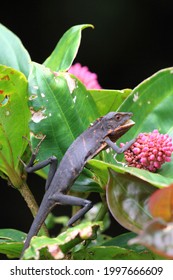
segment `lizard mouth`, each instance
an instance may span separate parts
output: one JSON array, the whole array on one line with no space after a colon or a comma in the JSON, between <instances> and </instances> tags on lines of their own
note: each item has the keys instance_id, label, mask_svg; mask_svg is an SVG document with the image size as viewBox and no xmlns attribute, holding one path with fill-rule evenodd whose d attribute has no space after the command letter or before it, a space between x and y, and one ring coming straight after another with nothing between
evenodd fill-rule
<instances>
[{"instance_id":1,"label":"lizard mouth","mask_svg":"<svg viewBox=\"0 0 173 280\"><path fill-rule=\"evenodd\" d=\"M123 124L115 129L113 132L114 133L109 134L109 137L111 141L116 142L116 140L117 140L124 134L134 125L135 125L135 122L132 120L130 119L126 121L125 120L124 124Z\"/></svg>"},{"instance_id":2,"label":"lizard mouth","mask_svg":"<svg viewBox=\"0 0 173 280\"><path fill-rule=\"evenodd\" d=\"M133 120L130 119L128 120L120 127L123 128L127 127L128 128L132 127L135 123Z\"/></svg>"}]
</instances>

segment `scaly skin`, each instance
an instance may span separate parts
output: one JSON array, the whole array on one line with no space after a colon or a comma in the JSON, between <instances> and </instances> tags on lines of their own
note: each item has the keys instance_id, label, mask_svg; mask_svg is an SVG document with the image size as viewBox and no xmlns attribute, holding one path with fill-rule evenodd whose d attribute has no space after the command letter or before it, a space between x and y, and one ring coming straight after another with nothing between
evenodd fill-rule
<instances>
[{"instance_id":1,"label":"scaly skin","mask_svg":"<svg viewBox=\"0 0 173 280\"><path fill-rule=\"evenodd\" d=\"M106 115L98 119L73 142L66 152L57 169L57 160L54 156L34 166L34 161L39 148L37 148L35 153L33 152L31 159L28 165L24 165L27 172L32 172L41 169L50 163L50 170L46 184L46 191L37 214L28 233L24 246L21 257L23 256L24 252L29 246L31 238L36 235L44 222L47 216L56 204L61 204L83 206L69 221L68 225L70 226L84 215L92 206L91 201L67 195L66 194L82 171L87 161L97 155L101 151L109 146L114 149L116 153L122 153L130 147L135 140L132 140L122 148L119 148L114 142L129 130L134 124L134 122L130 120L132 113L121 113L111 112Z\"/></svg>"}]
</instances>

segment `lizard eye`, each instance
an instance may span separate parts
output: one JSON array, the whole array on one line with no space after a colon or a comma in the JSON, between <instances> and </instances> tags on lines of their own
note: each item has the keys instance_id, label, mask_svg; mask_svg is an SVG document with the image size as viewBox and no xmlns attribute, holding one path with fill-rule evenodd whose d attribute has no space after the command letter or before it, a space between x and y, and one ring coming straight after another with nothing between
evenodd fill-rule
<instances>
[{"instance_id":1,"label":"lizard eye","mask_svg":"<svg viewBox=\"0 0 173 280\"><path fill-rule=\"evenodd\" d=\"M117 121L120 121L122 117L120 114L117 114L115 117L116 122Z\"/></svg>"}]
</instances>

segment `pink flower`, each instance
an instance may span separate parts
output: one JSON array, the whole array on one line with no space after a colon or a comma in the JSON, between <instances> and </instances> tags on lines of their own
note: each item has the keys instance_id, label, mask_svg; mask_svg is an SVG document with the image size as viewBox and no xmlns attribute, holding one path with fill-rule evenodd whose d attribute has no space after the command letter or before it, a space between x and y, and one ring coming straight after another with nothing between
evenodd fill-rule
<instances>
[{"instance_id":1,"label":"pink flower","mask_svg":"<svg viewBox=\"0 0 173 280\"><path fill-rule=\"evenodd\" d=\"M101 87L98 82L97 77L98 76L94 73L90 72L87 66L83 66L79 63L75 63L77 64L72 65L68 71L70 73L77 77L86 87L88 89L101 89Z\"/></svg>"},{"instance_id":2,"label":"pink flower","mask_svg":"<svg viewBox=\"0 0 173 280\"><path fill-rule=\"evenodd\" d=\"M161 168L162 164L166 162L170 162L171 160L171 156L173 151L172 138L167 134L160 134L157 129L152 131L154 132L146 133L140 133L136 140L127 151L124 152L125 159L128 165L128 166L135 167L148 170L152 172L156 172L156 170ZM121 143L121 147L125 144Z\"/></svg>"}]
</instances>

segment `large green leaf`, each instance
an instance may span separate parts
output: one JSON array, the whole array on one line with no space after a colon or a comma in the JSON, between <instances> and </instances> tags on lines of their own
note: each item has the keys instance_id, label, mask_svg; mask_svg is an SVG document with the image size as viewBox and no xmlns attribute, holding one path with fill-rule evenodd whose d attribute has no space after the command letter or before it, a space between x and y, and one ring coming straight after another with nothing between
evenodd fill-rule
<instances>
[{"instance_id":1,"label":"large green leaf","mask_svg":"<svg viewBox=\"0 0 173 280\"><path fill-rule=\"evenodd\" d=\"M121 142L126 142L135 137L142 132L150 132L154 130L154 129L158 129L160 133L164 134L167 133L171 136L173 136L172 129L173 131L173 121L172 123L173 115L173 111L171 105L173 101L173 68L168 68L160 71L156 73L152 76L145 80L135 88L125 101L121 105L118 110L121 111L130 111L134 114L133 119L135 122L135 126L130 129L128 133L121 138ZM169 163L166 163L160 171L159 169L159 173L167 177L173 178L173 162ZM122 155L117 158L122 160Z\"/></svg>"},{"instance_id":2,"label":"large green leaf","mask_svg":"<svg viewBox=\"0 0 173 280\"><path fill-rule=\"evenodd\" d=\"M161 133L168 133L173 127L173 121L172 123L173 115L173 111L171 105L173 101L173 68L168 68L158 72L152 76L145 80L134 89L124 103L119 107L119 111L128 111L134 113L133 119L136 123L134 127L129 131L128 137L126 134L123 138L124 142L129 140L129 136L130 135L134 136L142 132L149 132L157 128Z\"/></svg>"},{"instance_id":3,"label":"large green leaf","mask_svg":"<svg viewBox=\"0 0 173 280\"><path fill-rule=\"evenodd\" d=\"M62 37L58 43L56 47L52 53L47 59L44 63L44 65L48 67L54 71L63 71L68 70L68 69L71 65L73 61L76 56L81 40L81 36L82 30L86 28L91 27L93 28L93 26L89 24L85 24L81 25L77 25L70 28Z\"/></svg>"},{"instance_id":4,"label":"large green leaf","mask_svg":"<svg viewBox=\"0 0 173 280\"><path fill-rule=\"evenodd\" d=\"M11 67L22 72L27 77L28 77L30 68L30 61L31 63L30 57L27 51L24 47L19 38L13 33L8 29L1 24L0 25L0 44L1 48L0 55L0 64L6 65Z\"/></svg>"},{"instance_id":5,"label":"large green leaf","mask_svg":"<svg viewBox=\"0 0 173 280\"><path fill-rule=\"evenodd\" d=\"M44 135L46 135L46 139L42 142L40 152L38 158L41 161L53 155L57 156L59 162L69 146L99 115L95 104L91 96L82 83L73 76L68 73L61 72L57 77L47 68L38 64L33 64L33 68L29 77L30 97L30 103L29 105L32 112L32 119L30 123L30 127L32 134L31 140L34 147L42 137ZM87 184L93 181L91 171L87 176ZM40 174L44 175L48 173L48 169L44 169ZM85 182L82 183L79 177L80 183L84 184Z\"/></svg>"},{"instance_id":6,"label":"large green leaf","mask_svg":"<svg viewBox=\"0 0 173 280\"><path fill-rule=\"evenodd\" d=\"M19 183L19 179L17 175L19 171L19 162L18 157L22 156L26 148L27 143L22 138L22 136L28 136L29 132L28 123L30 115L27 102L28 101L27 90L27 81L25 77L22 73L17 71L12 68L4 66L0 66L0 130L0 168L1 172L5 173L10 179L12 181L13 185L17 187Z\"/></svg>"}]
</instances>

